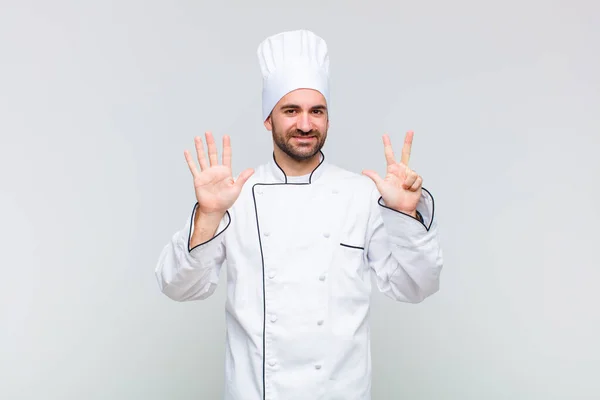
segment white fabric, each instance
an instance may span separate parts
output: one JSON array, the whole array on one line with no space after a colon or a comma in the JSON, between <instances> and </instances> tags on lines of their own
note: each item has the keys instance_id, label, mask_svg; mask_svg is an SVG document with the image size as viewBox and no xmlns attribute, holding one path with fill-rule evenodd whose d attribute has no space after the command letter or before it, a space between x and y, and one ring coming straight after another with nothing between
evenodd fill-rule
<instances>
[{"instance_id":1,"label":"white fabric","mask_svg":"<svg viewBox=\"0 0 600 400\"><path fill-rule=\"evenodd\" d=\"M297 30L280 33L269 37L259 44L257 54L263 79L262 106L263 121L267 119L274 107L281 98L291 91L302 88L318 90L325 98L328 106L330 102L329 85L329 59L327 45L324 40L309 30Z\"/></svg>"},{"instance_id":2,"label":"white fabric","mask_svg":"<svg viewBox=\"0 0 600 400\"><path fill-rule=\"evenodd\" d=\"M177 301L205 299L213 293L219 282L219 273L226 260L227 272L225 382L225 400L371 400L371 357L369 315L372 272L379 290L395 300L413 303L420 302L438 290L442 261L432 195L424 189L418 209L425 218L424 224L409 216L385 207L373 182L367 178L332 165L324 160L302 184L289 184L274 161L259 167L244 187L237 201L224 217L214 238L190 250L188 246L193 213L182 230L174 234L161 253L156 269L157 283L164 294ZM185 327L172 327L174 337Z\"/></svg>"},{"instance_id":3,"label":"white fabric","mask_svg":"<svg viewBox=\"0 0 600 400\"><path fill-rule=\"evenodd\" d=\"M298 176L288 176L287 179L287 183L301 183L306 182L309 178L310 174L306 174L308 175Z\"/></svg>"}]
</instances>

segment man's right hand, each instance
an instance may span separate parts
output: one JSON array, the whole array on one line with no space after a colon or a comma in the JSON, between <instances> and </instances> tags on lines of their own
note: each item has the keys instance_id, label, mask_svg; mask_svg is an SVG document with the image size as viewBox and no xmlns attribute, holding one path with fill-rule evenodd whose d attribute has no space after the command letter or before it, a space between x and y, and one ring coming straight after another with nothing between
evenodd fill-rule
<instances>
[{"instance_id":1,"label":"man's right hand","mask_svg":"<svg viewBox=\"0 0 600 400\"><path fill-rule=\"evenodd\" d=\"M218 164L218 155L216 145L211 132L205 133L208 150L208 162L201 137L195 137L195 145L197 153L197 157L200 167L199 171L189 151L185 150L184 154L193 178L195 192L198 203L196 214L196 227L191 244L193 248L197 241L201 243L211 238L214 234L222 217L238 198L244 184L254 172L252 169L245 169L234 182L231 166L231 148L229 136L225 135L223 139L223 147L222 164Z\"/></svg>"}]
</instances>

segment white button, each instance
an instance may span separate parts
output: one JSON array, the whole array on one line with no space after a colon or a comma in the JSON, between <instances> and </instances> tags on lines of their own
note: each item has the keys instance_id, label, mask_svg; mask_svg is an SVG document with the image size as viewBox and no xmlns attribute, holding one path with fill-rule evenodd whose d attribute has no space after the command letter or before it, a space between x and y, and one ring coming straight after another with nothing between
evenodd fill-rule
<instances>
[{"instance_id":1,"label":"white button","mask_svg":"<svg viewBox=\"0 0 600 400\"><path fill-rule=\"evenodd\" d=\"M273 323L277 321L277 317L276 315L272 315L270 319Z\"/></svg>"},{"instance_id":2,"label":"white button","mask_svg":"<svg viewBox=\"0 0 600 400\"><path fill-rule=\"evenodd\" d=\"M257 191L258 194L262 194L263 192L261 188L258 188Z\"/></svg>"},{"instance_id":3,"label":"white button","mask_svg":"<svg viewBox=\"0 0 600 400\"><path fill-rule=\"evenodd\" d=\"M326 279L325 275L321 275L319 278L320 281L324 281Z\"/></svg>"},{"instance_id":4,"label":"white button","mask_svg":"<svg viewBox=\"0 0 600 400\"><path fill-rule=\"evenodd\" d=\"M270 271L268 276L271 280L272 279L274 278L276 274L275 271L271 270L273 271Z\"/></svg>"},{"instance_id":5,"label":"white button","mask_svg":"<svg viewBox=\"0 0 600 400\"><path fill-rule=\"evenodd\" d=\"M277 363L273 360L269 361L269 363L270 366L275 366L276 364Z\"/></svg>"},{"instance_id":6,"label":"white button","mask_svg":"<svg viewBox=\"0 0 600 400\"><path fill-rule=\"evenodd\" d=\"M340 192L336 189L333 189L332 192L333 194L337 194Z\"/></svg>"},{"instance_id":7,"label":"white button","mask_svg":"<svg viewBox=\"0 0 600 400\"><path fill-rule=\"evenodd\" d=\"M269 236L270 234L270 232L266 231L265 233L264 231L264 236Z\"/></svg>"},{"instance_id":8,"label":"white button","mask_svg":"<svg viewBox=\"0 0 600 400\"><path fill-rule=\"evenodd\" d=\"M321 365L317 364L316 366L315 364L315 369L317 369L317 370L321 369Z\"/></svg>"},{"instance_id":9,"label":"white button","mask_svg":"<svg viewBox=\"0 0 600 400\"><path fill-rule=\"evenodd\" d=\"M323 235L325 238L329 238L330 234L328 232L324 232L326 233L323 233Z\"/></svg>"},{"instance_id":10,"label":"white button","mask_svg":"<svg viewBox=\"0 0 600 400\"><path fill-rule=\"evenodd\" d=\"M323 320L319 320L317 323L318 325L322 325L324 321Z\"/></svg>"}]
</instances>

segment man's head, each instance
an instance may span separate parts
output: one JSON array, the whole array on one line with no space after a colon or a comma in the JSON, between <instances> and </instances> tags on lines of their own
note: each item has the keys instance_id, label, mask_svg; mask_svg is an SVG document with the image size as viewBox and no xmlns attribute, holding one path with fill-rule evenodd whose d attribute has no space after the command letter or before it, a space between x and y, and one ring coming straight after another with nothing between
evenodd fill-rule
<instances>
[{"instance_id":1,"label":"man's head","mask_svg":"<svg viewBox=\"0 0 600 400\"><path fill-rule=\"evenodd\" d=\"M309 159L316 155L324 145L329 127L329 120L326 99L320 92L313 89L296 89L286 95L276 104L271 113L264 122L265 126L272 134L275 145L283 152L296 161L301 161Z\"/></svg>"},{"instance_id":2,"label":"man's head","mask_svg":"<svg viewBox=\"0 0 600 400\"><path fill-rule=\"evenodd\" d=\"M263 78L262 110L265 127L272 132L276 146L293 159L299 161L306 160L317 154L324 144L329 124L329 59L327 45L323 39L308 30L299 30L280 33L266 38L259 46L257 52Z\"/></svg>"}]
</instances>

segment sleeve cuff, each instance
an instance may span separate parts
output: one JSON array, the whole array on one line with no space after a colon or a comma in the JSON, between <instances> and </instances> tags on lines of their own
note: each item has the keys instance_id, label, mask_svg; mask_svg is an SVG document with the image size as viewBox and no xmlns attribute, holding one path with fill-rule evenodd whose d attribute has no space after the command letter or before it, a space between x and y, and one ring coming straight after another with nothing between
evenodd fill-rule
<instances>
[{"instance_id":1,"label":"sleeve cuff","mask_svg":"<svg viewBox=\"0 0 600 400\"><path fill-rule=\"evenodd\" d=\"M231 223L231 215L227 210L219 224L215 234L212 238L191 248L190 245L192 233L194 229L194 222L198 204L196 202L189 223L189 229L186 234L182 235L182 239L185 240L185 246L192 257L200 257L202 253L209 252L215 247L219 246L224 238L223 232L224 233Z\"/></svg>"},{"instance_id":2,"label":"sleeve cuff","mask_svg":"<svg viewBox=\"0 0 600 400\"><path fill-rule=\"evenodd\" d=\"M431 230L434 223L434 201L433 197L429 191L423 188L421 198L417 206L417 210L423 218L423 222L412 216L397 210L391 208L386 205L382 197L379 196L378 203L381 208L382 218L389 234L395 237L421 237L426 236Z\"/></svg>"}]
</instances>

